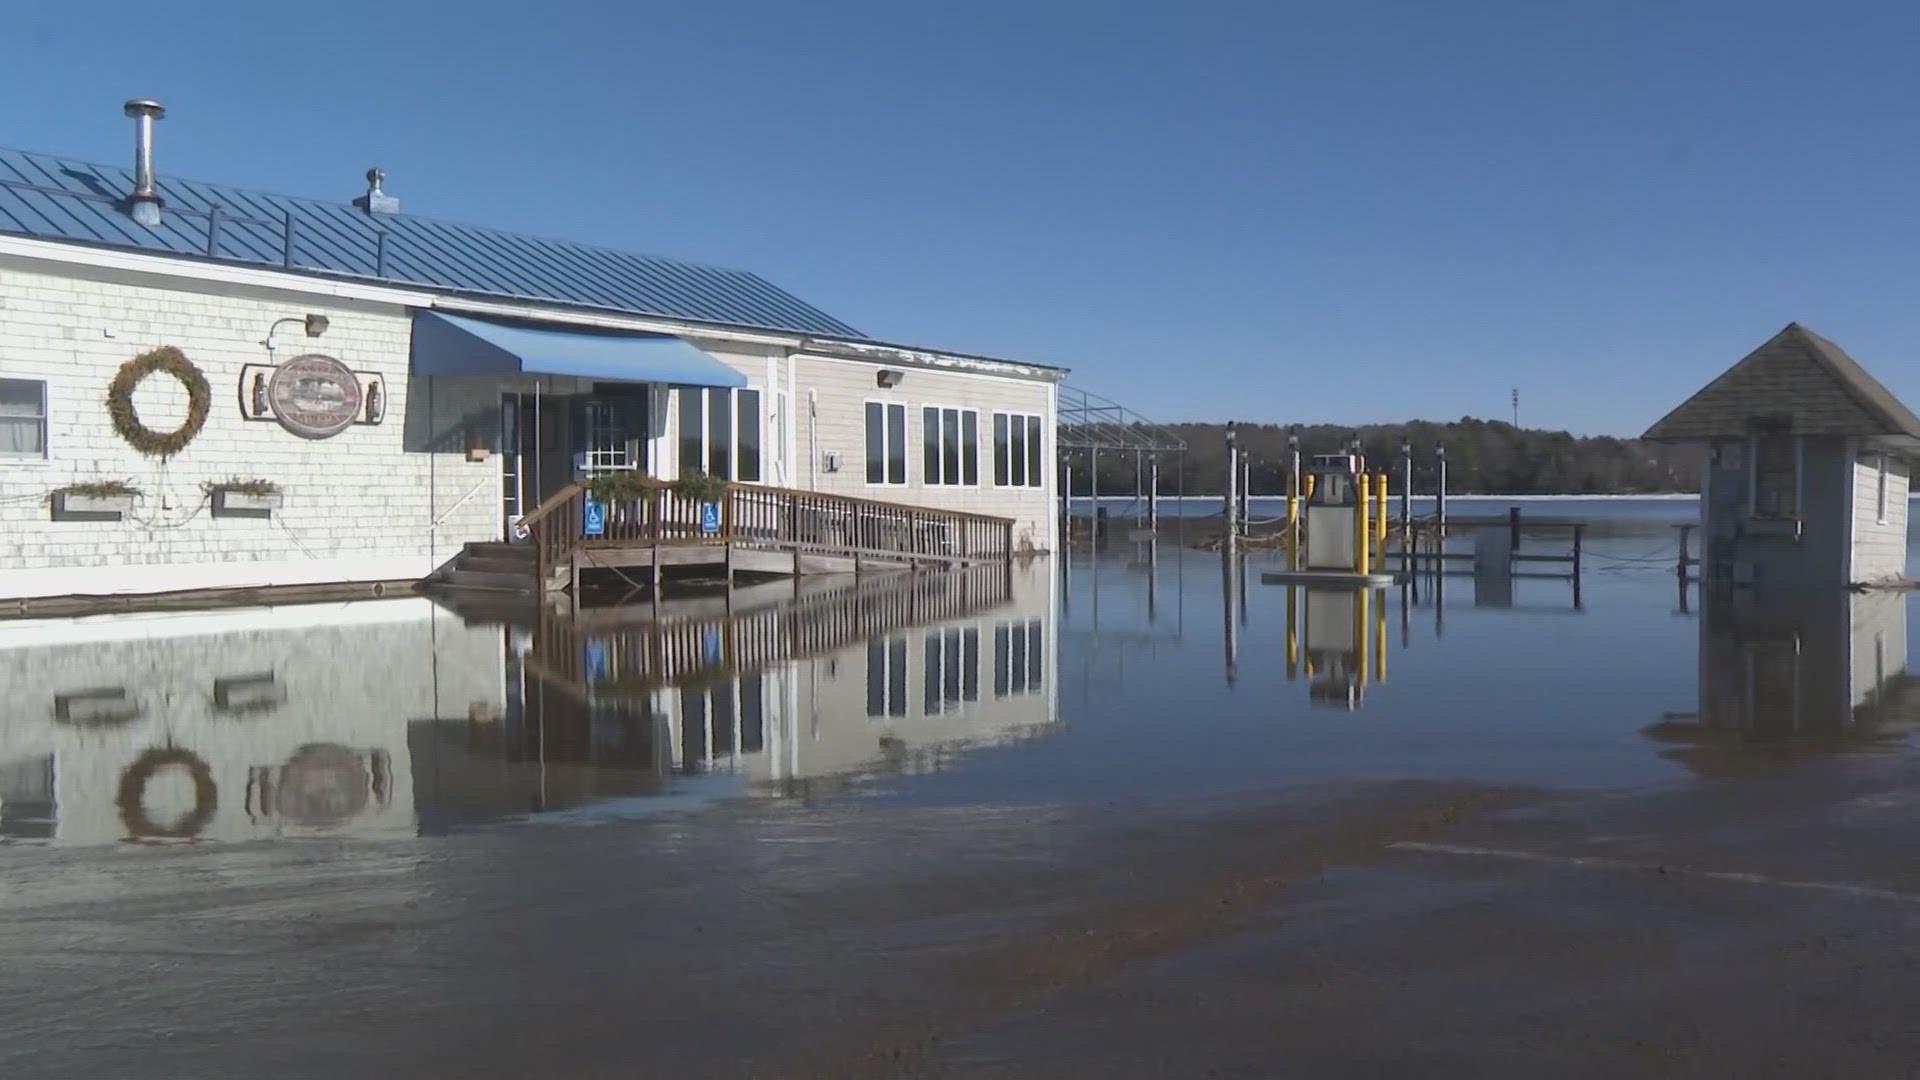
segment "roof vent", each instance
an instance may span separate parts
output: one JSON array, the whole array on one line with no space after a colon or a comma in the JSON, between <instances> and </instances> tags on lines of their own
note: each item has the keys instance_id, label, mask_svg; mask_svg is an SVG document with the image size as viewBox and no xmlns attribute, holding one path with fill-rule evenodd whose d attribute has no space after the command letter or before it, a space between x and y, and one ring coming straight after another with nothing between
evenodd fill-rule
<instances>
[{"instance_id":1,"label":"roof vent","mask_svg":"<svg viewBox=\"0 0 1920 1080\"><path fill-rule=\"evenodd\" d=\"M146 99L136 99L125 102L124 115L135 120L135 150L134 187L128 198L128 211L135 221L145 226L156 227L160 224L162 201L157 189L153 159L153 124L165 115L164 107L158 102Z\"/></svg>"},{"instance_id":2,"label":"roof vent","mask_svg":"<svg viewBox=\"0 0 1920 1080\"><path fill-rule=\"evenodd\" d=\"M354 205L370 214L396 214L400 212L400 200L383 192L384 171L377 167L368 169L365 175L368 182L368 188L364 195L354 200Z\"/></svg>"}]
</instances>

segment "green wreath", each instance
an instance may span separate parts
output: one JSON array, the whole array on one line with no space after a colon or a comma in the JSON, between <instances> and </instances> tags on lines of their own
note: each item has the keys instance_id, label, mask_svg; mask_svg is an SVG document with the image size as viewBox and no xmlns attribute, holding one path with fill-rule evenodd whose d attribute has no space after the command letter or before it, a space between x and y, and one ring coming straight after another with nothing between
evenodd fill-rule
<instances>
[{"instance_id":1,"label":"green wreath","mask_svg":"<svg viewBox=\"0 0 1920 1080\"><path fill-rule=\"evenodd\" d=\"M211 389L203 373L175 346L163 346L139 355L122 365L109 385L107 396L107 406L116 430L126 442L145 455L166 459L180 452L198 435L208 417L211 403ZM187 390L189 399L187 417L180 427L170 432L156 432L142 424L133 402L133 395L139 384L150 375L163 372L179 380Z\"/></svg>"}]
</instances>

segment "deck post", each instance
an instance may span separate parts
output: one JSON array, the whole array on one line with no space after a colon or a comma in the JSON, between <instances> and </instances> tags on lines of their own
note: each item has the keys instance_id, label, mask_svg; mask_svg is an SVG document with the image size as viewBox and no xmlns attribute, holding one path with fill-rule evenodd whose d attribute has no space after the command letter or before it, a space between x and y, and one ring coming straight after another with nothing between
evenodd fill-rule
<instances>
[{"instance_id":1,"label":"deck post","mask_svg":"<svg viewBox=\"0 0 1920 1080\"><path fill-rule=\"evenodd\" d=\"M1147 522L1149 531L1157 535L1158 523L1158 458L1156 453L1149 455L1147 493Z\"/></svg>"},{"instance_id":2,"label":"deck post","mask_svg":"<svg viewBox=\"0 0 1920 1080\"><path fill-rule=\"evenodd\" d=\"M1247 532L1250 519L1251 480L1252 468L1251 455L1242 455L1242 474L1239 495L1240 500L1237 518L1243 533Z\"/></svg>"},{"instance_id":3,"label":"deck post","mask_svg":"<svg viewBox=\"0 0 1920 1080\"><path fill-rule=\"evenodd\" d=\"M1413 450L1410 440L1403 440L1401 448L1402 470L1402 480L1400 494L1400 514L1403 539L1411 534L1413 475Z\"/></svg>"},{"instance_id":4,"label":"deck post","mask_svg":"<svg viewBox=\"0 0 1920 1080\"><path fill-rule=\"evenodd\" d=\"M581 605L581 588L582 570L580 554L577 549L571 556L571 602L573 610L578 611Z\"/></svg>"},{"instance_id":5,"label":"deck post","mask_svg":"<svg viewBox=\"0 0 1920 1080\"><path fill-rule=\"evenodd\" d=\"M1101 525L1099 501L1098 447L1089 450L1090 520L1091 539L1096 549L1101 539Z\"/></svg>"},{"instance_id":6,"label":"deck post","mask_svg":"<svg viewBox=\"0 0 1920 1080\"><path fill-rule=\"evenodd\" d=\"M1236 422L1229 421L1226 427L1227 459L1227 470L1225 492L1223 503L1223 514L1226 538L1229 546L1238 539L1237 513L1239 506L1237 491L1239 473L1239 457Z\"/></svg>"},{"instance_id":7,"label":"deck post","mask_svg":"<svg viewBox=\"0 0 1920 1080\"><path fill-rule=\"evenodd\" d=\"M1071 464L1063 456L1061 466L1060 516L1061 520L1062 546L1071 541L1072 523L1070 502L1072 489L1073 470Z\"/></svg>"},{"instance_id":8,"label":"deck post","mask_svg":"<svg viewBox=\"0 0 1920 1080\"><path fill-rule=\"evenodd\" d=\"M1436 449L1437 472L1436 503L1436 515L1437 535L1443 542L1446 535L1447 521L1447 458L1445 445L1441 445Z\"/></svg>"}]
</instances>

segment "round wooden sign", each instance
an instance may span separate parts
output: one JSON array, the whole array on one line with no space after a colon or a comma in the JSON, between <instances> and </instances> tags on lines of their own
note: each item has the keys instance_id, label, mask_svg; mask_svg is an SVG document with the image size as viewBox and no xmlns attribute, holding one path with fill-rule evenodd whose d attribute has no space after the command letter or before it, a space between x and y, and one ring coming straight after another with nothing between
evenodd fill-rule
<instances>
[{"instance_id":1,"label":"round wooden sign","mask_svg":"<svg viewBox=\"0 0 1920 1080\"><path fill-rule=\"evenodd\" d=\"M355 374L337 359L318 354L305 354L288 360L276 369L267 387L267 395L276 419L290 432L307 439L327 439L351 426L360 415L363 401L361 384Z\"/></svg>"}]
</instances>

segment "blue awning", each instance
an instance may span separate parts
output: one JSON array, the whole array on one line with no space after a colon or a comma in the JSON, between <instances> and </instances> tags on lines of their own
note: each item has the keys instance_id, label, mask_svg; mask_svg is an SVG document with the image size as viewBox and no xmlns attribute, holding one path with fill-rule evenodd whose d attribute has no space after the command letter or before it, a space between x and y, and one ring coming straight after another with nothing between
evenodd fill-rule
<instances>
[{"instance_id":1,"label":"blue awning","mask_svg":"<svg viewBox=\"0 0 1920 1080\"><path fill-rule=\"evenodd\" d=\"M412 372L430 376L515 376L525 374L569 375L596 379L722 387L746 387L747 378L676 336L548 327L494 321L433 311L417 311L413 322Z\"/></svg>"}]
</instances>

